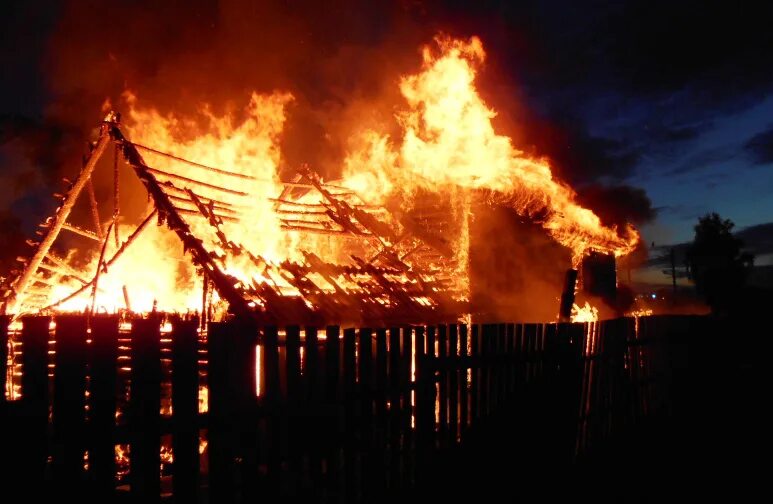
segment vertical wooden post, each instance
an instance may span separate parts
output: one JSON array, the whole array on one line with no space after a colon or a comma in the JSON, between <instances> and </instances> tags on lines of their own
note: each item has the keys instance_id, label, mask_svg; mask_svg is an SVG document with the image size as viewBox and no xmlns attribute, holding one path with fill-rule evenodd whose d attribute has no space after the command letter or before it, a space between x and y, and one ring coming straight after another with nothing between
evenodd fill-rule
<instances>
[{"instance_id":1,"label":"vertical wooden post","mask_svg":"<svg viewBox=\"0 0 773 504\"><path fill-rule=\"evenodd\" d=\"M262 398L267 414L267 433L266 437L268 458L267 463L267 482L266 489L268 493L269 500L275 500L279 498L281 487L281 450L282 428L279 411L281 394L280 381L278 331L276 326L266 326L263 330L263 374L264 378L262 392Z\"/></svg>"},{"instance_id":2,"label":"vertical wooden post","mask_svg":"<svg viewBox=\"0 0 773 504\"><path fill-rule=\"evenodd\" d=\"M310 478L310 486L303 489L304 500L319 498L320 489L323 485L322 474L323 440L322 409L323 405L322 401L323 393L320 377L322 372L319 353L318 329L314 327L306 327L304 343L304 364L303 368L305 395L307 406L311 412L311 416L318 418L310 425L306 425L304 432L304 447L308 454Z\"/></svg>"},{"instance_id":3,"label":"vertical wooden post","mask_svg":"<svg viewBox=\"0 0 773 504\"><path fill-rule=\"evenodd\" d=\"M448 396L448 417L449 419L448 440L449 447L453 447L457 442L459 434L459 427L458 422L459 416L458 412L459 402L459 375L461 366L458 354L459 338L458 327L455 323L448 326L449 334L449 344L448 355L449 353L448 380L449 387Z\"/></svg>"},{"instance_id":4,"label":"vertical wooden post","mask_svg":"<svg viewBox=\"0 0 773 504\"><path fill-rule=\"evenodd\" d=\"M356 333L354 328L346 328L343 333L343 401L345 405L343 434L344 438L343 449L343 468L344 490L342 498L346 502L351 502L356 499L357 489L357 469L355 449L357 445L356 439L359 432L359 426L357 420L360 410L356 387L357 368L356 357Z\"/></svg>"},{"instance_id":5,"label":"vertical wooden post","mask_svg":"<svg viewBox=\"0 0 773 504\"><path fill-rule=\"evenodd\" d=\"M196 502L199 491L199 450L198 393L198 320L178 320L173 321L171 336L172 340L172 427L173 431L172 446L174 459L173 466L173 489L176 502Z\"/></svg>"},{"instance_id":6,"label":"vertical wooden post","mask_svg":"<svg viewBox=\"0 0 773 504\"><path fill-rule=\"evenodd\" d=\"M375 472L378 479L374 484L380 488L386 488L388 469L386 459L386 446L388 442L387 434L388 424L387 408L386 408L388 384L387 335L386 329L376 329L375 382L375 417L376 437L374 445Z\"/></svg>"},{"instance_id":7,"label":"vertical wooden post","mask_svg":"<svg viewBox=\"0 0 773 504\"><path fill-rule=\"evenodd\" d=\"M361 434L360 438L361 454L361 466L362 500L366 502L372 499L371 494L374 490L375 473L372 447L374 443L373 434L373 331L369 328L361 328L358 334L358 371L359 377L360 417Z\"/></svg>"},{"instance_id":8,"label":"vertical wooden post","mask_svg":"<svg viewBox=\"0 0 773 504\"><path fill-rule=\"evenodd\" d=\"M22 318L22 390L20 423L12 441L18 458L10 465L12 481L16 480L22 488L26 487L27 497L34 501L40 496L43 488L47 454L48 436L47 432L49 387L48 382L48 351L50 316L31 316Z\"/></svg>"},{"instance_id":9,"label":"vertical wooden post","mask_svg":"<svg viewBox=\"0 0 773 504\"><path fill-rule=\"evenodd\" d=\"M470 390L470 422L471 426L476 425L481 416L480 398L481 378L480 345L480 326L476 324L471 327L471 348L470 360L472 368Z\"/></svg>"},{"instance_id":10,"label":"vertical wooden post","mask_svg":"<svg viewBox=\"0 0 773 504\"><path fill-rule=\"evenodd\" d=\"M87 320L84 315L62 315L57 317L55 335L56 345L52 418L54 442L52 453L55 481L63 496L73 497L80 494L84 478L83 463L85 448L84 436L85 430L85 409L86 403L85 390L86 386Z\"/></svg>"},{"instance_id":11,"label":"vertical wooden post","mask_svg":"<svg viewBox=\"0 0 773 504\"><path fill-rule=\"evenodd\" d=\"M139 503L159 502L160 496L160 389L161 372L160 361L160 320L155 317L133 320L131 332L131 354L130 435L131 443L130 450L131 492L133 501Z\"/></svg>"},{"instance_id":12,"label":"vertical wooden post","mask_svg":"<svg viewBox=\"0 0 773 504\"><path fill-rule=\"evenodd\" d=\"M489 415L492 416L496 413L499 403L499 391L498 387L499 383L499 349L498 344L499 328L499 324L490 324L489 329L488 344L487 348L489 353L488 357L489 381L490 385L489 392Z\"/></svg>"},{"instance_id":13,"label":"vertical wooden post","mask_svg":"<svg viewBox=\"0 0 773 504\"><path fill-rule=\"evenodd\" d=\"M498 394L497 394L499 406L501 408L507 406L507 370L508 360L506 352L506 324L498 324L497 329L497 382Z\"/></svg>"},{"instance_id":14,"label":"vertical wooden post","mask_svg":"<svg viewBox=\"0 0 773 504\"><path fill-rule=\"evenodd\" d=\"M506 332L505 353L507 361L505 369L506 393L508 400L514 399L514 384L515 362L515 324L509 322L506 327Z\"/></svg>"},{"instance_id":15,"label":"vertical wooden post","mask_svg":"<svg viewBox=\"0 0 773 504\"><path fill-rule=\"evenodd\" d=\"M211 323L208 336L209 356L209 422L210 494L212 502L232 503L236 501L238 487L237 482L241 480L243 487L243 500L257 499L257 426L256 409L257 329L252 321L247 319L237 319L227 323ZM242 478L236 477L241 468ZM237 458L242 461L237 467Z\"/></svg>"},{"instance_id":16,"label":"vertical wooden post","mask_svg":"<svg viewBox=\"0 0 773 504\"><path fill-rule=\"evenodd\" d=\"M491 382L491 356L492 328L491 324L484 324L481 329L481 356L480 354L481 368L480 379L481 379L480 402L481 419L488 419L490 412Z\"/></svg>"},{"instance_id":17,"label":"vertical wooden post","mask_svg":"<svg viewBox=\"0 0 773 504\"><path fill-rule=\"evenodd\" d=\"M288 470L289 480L288 488L291 498L298 498L302 485L302 433L304 426L302 406L305 402L303 397L304 393L302 385L300 349L301 345L299 326L287 326L286 331L286 340L285 344L286 362L287 392L288 417L286 421L287 431Z\"/></svg>"},{"instance_id":18,"label":"vertical wooden post","mask_svg":"<svg viewBox=\"0 0 773 504\"><path fill-rule=\"evenodd\" d=\"M9 340L8 335L8 328L10 321L10 317L6 315L0 315L0 419L4 413L4 404L6 401L5 393L7 385L7 371L8 349L8 344Z\"/></svg>"},{"instance_id":19,"label":"vertical wooden post","mask_svg":"<svg viewBox=\"0 0 773 504\"><path fill-rule=\"evenodd\" d=\"M119 320L117 316L94 315L91 320L90 387L90 425L91 443L89 449L89 470L93 487L94 503L112 502L115 496L116 475L115 454L115 433L117 366L119 326Z\"/></svg>"},{"instance_id":20,"label":"vertical wooden post","mask_svg":"<svg viewBox=\"0 0 773 504\"><path fill-rule=\"evenodd\" d=\"M438 362L439 375L438 378L438 397L439 417L438 435L439 445L441 449L447 447L448 443L448 433L449 429L448 422L448 371L449 367L448 362L448 337L446 325L438 325L437 330Z\"/></svg>"},{"instance_id":21,"label":"vertical wooden post","mask_svg":"<svg viewBox=\"0 0 773 504\"><path fill-rule=\"evenodd\" d=\"M394 327L389 330L389 356L388 360L389 372L388 392L389 408L389 441L388 445L389 453L389 486L393 491L398 488L399 474L399 461L401 449L400 444L400 396L400 362L401 352L400 347L401 341L400 328Z\"/></svg>"},{"instance_id":22,"label":"vertical wooden post","mask_svg":"<svg viewBox=\"0 0 773 504\"><path fill-rule=\"evenodd\" d=\"M401 488L410 487L413 479L413 458L416 452L412 449L413 439L413 432L411 423L412 413L412 404L411 369L413 354L413 327L404 327L402 331L400 365L401 420L400 424L401 438Z\"/></svg>"},{"instance_id":23,"label":"vertical wooden post","mask_svg":"<svg viewBox=\"0 0 773 504\"><path fill-rule=\"evenodd\" d=\"M432 359L432 349L434 345L434 327L427 328L426 339L424 327L416 327L416 337L416 420L417 482L422 485L424 477L429 470L429 462L434 443L434 419L435 397L434 373Z\"/></svg>"},{"instance_id":24,"label":"vertical wooden post","mask_svg":"<svg viewBox=\"0 0 773 504\"><path fill-rule=\"evenodd\" d=\"M468 349L468 341L467 326L463 324L459 326L459 352L461 365L460 368L461 372L460 377L461 388L460 392L459 403L460 419L459 417L460 429L460 437L463 441L464 436L469 425L469 393L470 383L468 380L470 365Z\"/></svg>"},{"instance_id":25,"label":"vertical wooden post","mask_svg":"<svg viewBox=\"0 0 773 504\"><path fill-rule=\"evenodd\" d=\"M338 500L340 487L340 447L341 437L340 424L342 416L342 409L340 401L340 363L341 341L340 326L327 326L326 331L325 351L326 369L325 373L326 395L326 404L332 415L326 423L326 460L328 497L333 501Z\"/></svg>"},{"instance_id":26,"label":"vertical wooden post","mask_svg":"<svg viewBox=\"0 0 773 504\"><path fill-rule=\"evenodd\" d=\"M229 396L234 392L229 390L229 330L227 322L210 322L207 341L208 351L209 420L208 427L209 484L211 502L234 503L236 492L234 477L235 469L235 455L232 451L232 443L230 439L233 435L229 423L232 406Z\"/></svg>"}]
</instances>

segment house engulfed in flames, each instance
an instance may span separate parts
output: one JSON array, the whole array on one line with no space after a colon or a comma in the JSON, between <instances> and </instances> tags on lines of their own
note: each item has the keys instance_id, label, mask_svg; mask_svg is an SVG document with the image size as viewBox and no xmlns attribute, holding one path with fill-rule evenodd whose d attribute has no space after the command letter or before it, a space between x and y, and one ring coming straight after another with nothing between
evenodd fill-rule
<instances>
[{"instance_id":1,"label":"house engulfed in flames","mask_svg":"<svg viewBox=\"0 0 773 504\"><path fill-rule=\"evenodd\" d=\"M344 162L341 179L329 183L309 166L301 166L290 176L279 174L279 142L291 94L252 95L242 122L204 112L210 125L201 133L195 124L139 107L134 96L126 96L131 109L122 122L116 113L108 112L78 177L61 196L57 213L40 225L40 242L31 242L32 251L5 286L3 311L15 314L61 311L198 311L211 320L227 312L250 315L264 322L384 324L447 321L470 313L470 219L474 204L502 205L541 225L549 236L571 251L573 269L591 252L621 257L631 251L640 238L632 227L622 230L605 227L593 212L576 204L573 190L553 177L547 161L528 157L514 147L510 139L495 132L491 121L495 114L482 100L474 85L476 66L486 57L480 40L437 39L435 48L424 48L422 71L402 78L399 87L406 105L397 117L402 133L397 139L375 131L365 131ZM112 197L100 202L96 196L93 179L112 172ZM147 198L138 198L122 185L128 176L140 181ZM198 132L181 140L180 129Z\"/></svg>"}]
</instances>

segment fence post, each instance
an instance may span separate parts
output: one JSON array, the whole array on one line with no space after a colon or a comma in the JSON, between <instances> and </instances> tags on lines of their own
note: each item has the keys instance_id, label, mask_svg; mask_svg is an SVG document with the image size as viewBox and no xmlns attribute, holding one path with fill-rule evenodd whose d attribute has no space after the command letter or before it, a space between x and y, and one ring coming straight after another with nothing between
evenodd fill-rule
<instances>
[{"instance_id":1,"label":"fence post","mask_svg":"<svg viewBox=\"0 0 773 504\"><path fill-rule=\"evenodd\" d=\"M387 334L386 329L376 329L375 382L375 420L376 438L374 444L375 474L377 478L374 486L382 489L386 488L388 468L386 461L386 454L388 419L386 406L388 385Z\"/></svg>"},{"instance_id":2,"label":"fence post","mask_svg":"<svg viewBox=\"0 0 773 504\"><path fill-rule=\"evenodd\" d=\"M208 339L209 353L209 419L210 495L211 502L234 503L239 490L237 474L241 468L243 501L248 501L257 496L257 439L256 394L257 390L256 357L257 329L251 320L238 319L230 322L210 324ZM241 459L241 464L237 467L236 458Z\"/></svg>"},{"instance_id":3,"label":"fence post","mask_svg":"<svg viewBox=\"0 0 773 504\"><path fill-rule=\"evenodd\" d=\"M303 432L304 448L308 452L310 484L303 491L303 500L319 498L319 490L324 484L322 476L323 438L323 414L322 405L323 391L321 382L322 368L320 361L320 353L318 335L318 329L314 327L306 327L304 343L304 362L303 371L306 403L313 421L310 425L306 425Z\"/></svg>"},{"instance_id":4,"label":"fence post","mask_svg":"<svg viewBox=\"0 0 773 504\"><path fill-rule=\"evenodd\" d=\"M81 490L84 476L83 465L85 446L83 436L85 432L86 345L87 333L87 318L82 315L62 315L57 317L55 335L56 343L52 421L54 443L52 453L55 483L64 496L73 497Z\"/></svg>"},{"instance_id":5,"label":"fence post","mask_svg":"<svg viewBox=\"0 0 773 504\"><path fill-rule=\"evenodd\" d=\"M413 458L416 453L412 450L413 440L413 431L411 422L412 412L412 378L411 374L413 354L413 328L409 326L403 328L402 332L400 366L401 414L400 428L401 432L401 461L402 465L401 474L401 486L410 488L413 478Z\"/></svg>"},{"instance_id":6,"label":"fence post","mask_svg":"<svg viewBox=\"0 0 773 504\"><path fill-rule=\"evenodd\" d=\"M7 385L7 371L8 349L9 336L8 333L8 328L10 321L10 317L5 315L0 315L0 419L2 419L5 414L5 410L4 408L6 400L5 393Z\"/></svg>"},{"instance_id":7,"label":"fence post","mask_svg":"<svg viewBox=\"0 0 773 504\"><path fill-rule=\"evenodd\" d=\"M132 322L131 343L130 439L131 437L130 460L131 494L134 502L149 503L158 502L160 498L160 383L161 379L160 348L160 319L153 317L147 319L137 319Z\"/></svg>"},{"instance_id":8,"label":"fence post","mask_svg":"<svg viewBox=\"0 0 773 504\"><path fill-rule=\"evenodd\" d=\"M49 393L47 364L48 360L49 327L52 317L44 316L22 317L22 384L20 406L17 428L9 441L11 446L9 452L15 454L15 459L6 464L11 470L11 478L24 492L31 502L36 501L42 494L47 455L48 435L48 403Z\"/></svg>"},{"instance_id":9,"label":"fence post","mask_svg":"<svg viewBox=\"0 0 773 504\"><path fill-rule=\"evenodd\" d=\"M369 328L360 328L358 335L359 394L361 401L360 423L361 427L360 443L362 447L361 452L361 467L362 501L368 501L372 490L375 473L372 446L374 442L373 435L373 331Z\"/></svg>"},{"instance_id":10,"label":"fence post","mask_svg":"<svg viewBox=\"0 0 773 504\"><path fill-rule=\"evenodd\" d=\"M199 453L198 380L198 320L178 320L173 321L172 332L172 422L173 434L172 443L174 460L173 465L173 489L175 502L196 502L199 490Z\"/></svg>"},{"instance_id":11,"label":"fence post","mask_svg":"<svg viewBox=\"0 0 773 504\"><path fill-rule=\"evenodd\" d=\"M325 353L326 367L325 376L327 408L331 415L325 419L327 442L326 453L328 498L334 502L339 500L340 480L340 466L341 428L342 408L340 402L340 355L341 343L339 326L328 326L326 330Z\"/></svg>"},{"instance_id":12,"label":"fence post","mask_svg":"<svg viewBox=\"0 0 773 504\"><path fill-rule=\"evenodd\" d=\"M448 400L449 419L448 442L450 447L454 447L459 437L459 391L461 362L458 355L459 345L459 333L457 324L452 324L448 326L449 332L449 347L448 351L449 359L448 363L449 375L449 402Z\"/></svg>"},{"instance_id":13,"label":"fence post","mask_svg":"<svg viewBox=\"0 0 773 504\"><path fill-rule=\"evenodd\" d=\"M481 378L480 345L480 326L476 324L471 327L471 340L470 355L471 373L470 396L470 423L471 427L476 426L481 416L480 396Z\"/></svg>"},{"instance_id":14,"label":"fence post","mask_svg":"<svg viewBox=\"0 0 773 504\"><path fill-rule=\"evenodd\" d=\"M389 454L389 486L393 493L398 487L399 476L400 440L400 360L401 354L400 347L401 339L400 328L394 327L389 330L389 347L388 370L389 376L388 387L389 409L389 440L388 444Z\"/></svg>"},{"instance_id":15,"label":"fence post","mask_svg":"<svg viewBox=\"0 0 773 504\"><path fill-rule=\"evenodd\" d=\"M94 503L112 502L115 496L115 475L116 471L115 456L115 433L117 366L119 326L118 316L95 315L91 320L90 387L90 429L91 440L89 450L90 471L93 488Z\"/></svg>"},{"instance_id":16,"label":"fence post","mask_svg":"<svg viewBox=\"0 0 773 504\"><path fill-rule=\"evenodd\" d=\"M515 324L509 322L506 327L506 335L505 352L507 363L505 370L506 393L509 401L517 399L514 395L515 387L515 382L514 377L516 368L515 363L516 356L515 351Z\"/></svg>"},{"instance_id":17,"label":"fence post","mask_svg":"<svg viewBox=\"0 0 773 504\"><path fill-rule=\"evenodd\" d=\"M480 357L481 367L481 384L480 399L481 419L488 419L491 413L491 394L492 374L491 370L492 364L492 358L491 354L492 350L493 330L494 326L490 324L484 324L481 329L481 353Z\"/></svg>"},{"instance_id":18,"label":"fence post","mask_svg":"<svg viewBox=\"0 0 773 504\"><path fill-rule=\"evenodd\" d=\"M281 399L279 360L278 331L276 326L265 326L263 332L263 365L264 385L262 391L262 400L265 407L267 424L266 438L267 448L267 481L266 488L269 500L275 500L279 497L281 489L281 452L282 426L280 422L280 397Z\"/></svg>"},{"instance_id":19,"label":"fence post","mask_svg":"<svg viewBox=\"0 0 773 504\"><path fill-rule=\"evenodd\" d=\"M449 375L448 352L448 341L447 326L442 324L437 326L438 364L439 374L438 379L439 383L438 390L439 423L438 430L438 440L440 449L445 449L448 445L449 428L448 423L448 379Z\"/></svg>"},{"instance_id":20,"label":"fence post","mask_svg":"<svg viewBox=\"0 0 773 504\"><path fill-rule=\"evenodd\" d=\"M434 345L434 327L427 328L426 340L424 327L417 327L415 331L416 337L416 375L415 379L416 397L416 436L417 466L422 472L417 471L417 480L421 485L430 468L430 456L433 449L434 409L435 390L434 385L434 374L431 349Z\"/></svg>"},{"instance_id":21,"label":"fence post","mask_svg":"<svg viewBox=\"0 0 773 504\"><path fill-rule=\"evenodd\" d=\"M289 480L288 489L292 498L299 498L302 482L302 432L304 428L304 416L301 409L304 403L301 379L300 336L300 326L286 326L286 340L285 344L287 388L287 411L286 420L287 430L288 472Z\"/></svg>"},{"instance_id":22,"label":"fence post","mask_svg":"<svg viewBox=\"0 0 773 504\"><path fill-rule=\"evenodd\" d=\"M356 331L352 328L346 328L343 334L343 360L342 364L343 376L343 401L345 405L343 434L344 438L343 449L343 473L344 485L343 500L348 503L356 499L357 487L356 442L356 438L359 431L357 420L360 411L356 389L357 366L356 359Z\"/></svg>"},{"instance_id":23,"label":"fence post","mask_svg":"<svg viewBox=\"0 0 773 504\"><path fill-rule=\"evenodd\" d=\"M470 364L467 341L468 343L467 326L463 324L459 326L459 357L461 365L460 368L460 385L459 408L460 413L459 422L460 426L459 433L460 440L463 440L467 430L469 421L468 400L468 394L469 384L468 380Z\"/></svg>"}]
</instances>

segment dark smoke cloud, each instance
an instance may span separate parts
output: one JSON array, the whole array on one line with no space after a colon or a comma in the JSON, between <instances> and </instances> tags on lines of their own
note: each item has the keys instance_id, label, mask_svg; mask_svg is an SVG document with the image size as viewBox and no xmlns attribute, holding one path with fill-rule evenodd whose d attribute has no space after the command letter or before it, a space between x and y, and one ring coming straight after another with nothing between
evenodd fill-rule
<instances>
[{"instance_id":1,"label":"dark smoke cloud","mask_svg":"<svg viewBox=\"0 0 773 504\"><path fill-rule=\"evenodd\" d=\"M590 185L581 188L578 192L578 200L584 206L593 209L606 226L618 226L621 230L628 222L639 226L653 221L657 215L651 201L643 189L626 185L606 186L598 185Z\"/></svg>"},{"instance_id":2,"label":"dark smoke cloud","mask_svg":"<svg viewBox=\"0 0 773 504\"><path fill-rule=\"evenodd\" d=\"M754 163L760 165L773 163L773 125L767 129L755 135L746 142L744 146L746 152L751 156Z\"/></svg>"},{"instance_id":3,"label":"dark smoke cloud","mask_svg":"<svg viewBox=\"0 0 773 504\"><path fill-rule=\"evenodd\" d=\"M585 74L577 74L568 96L556 96L556 88L564 88L569 77L555 61L576 50L577 42L595 43L584 39L588 14L581 15L573 32L577 40L558 51L553 46L560 24L555 13L573 10L568 4L548 13L539 5L491 1L475 3L426 1L380 2L341 1L336 3L226 0L221 1L161 2L142 0L131 2L69 2L50 41L46 65L50 90L54 99L47 113L79 126L84 132L99 119L101 102L107 97L119 105L121 93L128 88L138 93L141 104L151 104L163 112L190 113L205 101L221 112L230 103L244 101L250 91L290 90L295 95L282 148L289 167L308 161L324 172L335 172L353 123L363 126L392 122L395 109L401 105L397 84L398 76L419 68L418 48L440 31L459 36L481 35L489 55L479 79L484 97L507 118L498 120L519 147L550 158L559 174L572 184L606 178L620 181L631 175L641 156L642 145L588 133L588 126L574 103L575 93L584 91ZM653 133L653 141L682 141L692 137L690 127L665 125ZM545 101L551 104L546 112L539 112ZM546 30L535 33L534 26L541 26Z\"/></svg>"},{"instance_id":4,"label":"dark smoke cloud","mask_svg":"<svg viewBox=\"0 0 773 504\"><path fill-rule=\"evenodd\" d=\"M471 228L470 268L473 311L480 319L493 321L512 320L542 322L556 319L564 276L571 263L571 252L550 238L539 225L525 221L511 209L478 206L475 210Z\"/></svg>"},{"instance_id":5,"label":"dark smoke cloud","mask_svg":"<svg viewBox=\"0 0 773 504\"><path fill-rule=\"evenodd\" d=\"M747 227L737 232L736 237L742 240L747 250L757 255L773 254L773 221L761 224Z\"/></svg>"}]
</instances>

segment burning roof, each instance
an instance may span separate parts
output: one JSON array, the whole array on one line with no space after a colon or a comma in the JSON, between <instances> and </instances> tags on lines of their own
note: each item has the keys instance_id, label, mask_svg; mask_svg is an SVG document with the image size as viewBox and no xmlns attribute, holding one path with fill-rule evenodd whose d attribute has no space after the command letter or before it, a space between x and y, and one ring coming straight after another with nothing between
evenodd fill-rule
<instances>
[{"instance_id":1,"label":"burning roof","mask_svg":"<svg viewBox=\"0 0 773 504\"><path fill-rule=\"evenodd\" d=\"M40 226L42 239L7 287L4 309L17 313L64 309L201 310L223 301L232 312L247 313L267 321L326 322L399 322L448 320L469 312L469 219L474 200L507 206L540 224L559 243L571 249L575 266L590 249L622 256L634 248L639 236L630 226L622 232L602 225L595 213L576 204L573 190L553 178L548 162L526 156L491 126L494 112L485 105L474 86L475 68L486 57L480 41L438 38L436 51L425 47L423 70L400 80L400 90L408 106L397 115L403 134L397 138L375 131L364 131L359 146L347 155L341 180L326 183L312 168L303 165L282 182L279 172L279 141L290 94L253 95L241 121L204 110L209 130L201 132L195 124L137 107L133 96L126 126L119 124L118 115L109 112L80 174L63 195L57 213ZM111 143L115 148L111 218L102 220L107 204L96 199L91 179ZM118 188L124 166L141 182L150 200L142 216L129 216ZM93 230L70 223L71 212L85 189ZM65 246L64 254L54 245L65 230L91 243L91 254ZM193 261L183 260L173 236ZM148 225L155 219L173 233ZM196 132L183 139L182 129Z\"/></svg>"}]
</instances>

